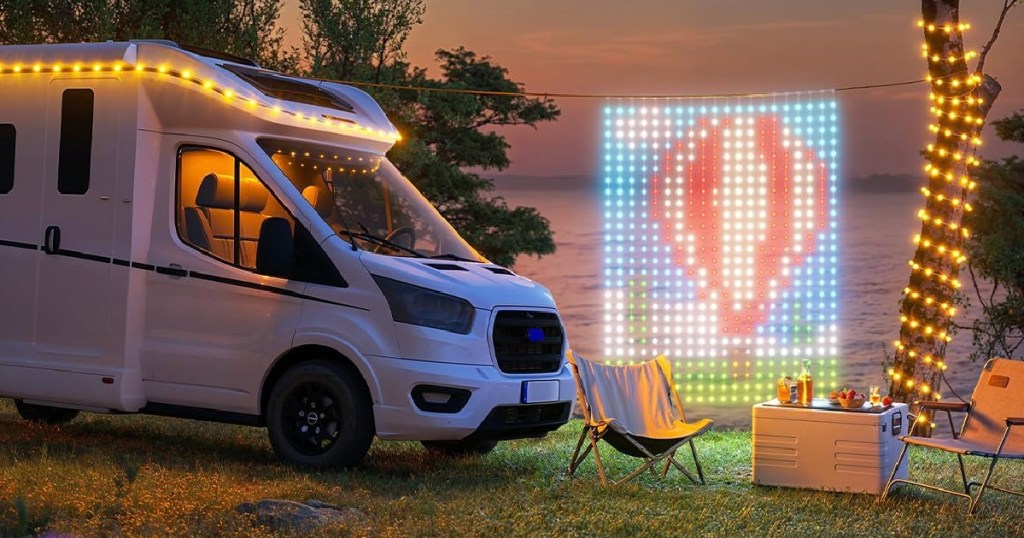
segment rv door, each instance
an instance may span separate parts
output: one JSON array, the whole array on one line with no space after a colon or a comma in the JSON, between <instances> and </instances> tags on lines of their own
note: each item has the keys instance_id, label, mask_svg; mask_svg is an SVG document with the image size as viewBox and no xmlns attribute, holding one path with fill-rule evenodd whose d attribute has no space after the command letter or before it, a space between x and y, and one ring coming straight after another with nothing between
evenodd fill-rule
<instances>
[{"instance_id":1,"label":"rv door","mask_svg":"<svg viewBox=\"0 0 1024 538\"><path fill-rule=\"evenodd\" d=\"M34 346L39 364L66 371L99 374L114 373L123 358L123 327L113 327L112 319L123 323L123 312L126 307L123 294L127 284L125 267L115 272L112 260L114 251L116 213L129 210L126 204L119 204L115 196L122 100L117 96L122 87L116 79L53 80L47 88L46 144L41 228L38 237L44 251L38 256L38 283ZM121 234L127 240L130 229Z\"/></svg>"}]
</instances>

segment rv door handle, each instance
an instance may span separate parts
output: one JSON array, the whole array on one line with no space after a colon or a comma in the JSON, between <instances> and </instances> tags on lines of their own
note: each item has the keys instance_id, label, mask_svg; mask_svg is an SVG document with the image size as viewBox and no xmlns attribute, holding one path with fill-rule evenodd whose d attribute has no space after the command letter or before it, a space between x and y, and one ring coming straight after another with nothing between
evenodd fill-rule
<instances>
[{"instance_id":1,"label":"rv door handle","mask_svg":"<svg viewBox=\"0 0 1024 538\"><path fill-rule=\"evenodd\" d=\"M179 278L183 277L186 273L184 269L178 264L173 263L168 265L171 270L167 273L173 278Z\"/></svg>"},{"instance_id":2,"label":"rv door handle","mask_svg":"<svg viewBox=\"0 0 1024 538\"><path fill-rule=\"evenodd\" d=\"M61 231L58 226L49 226L45 229L44 236L43 252L47 254L55 254L60 251Z\"/></svg>"}]
</instances>

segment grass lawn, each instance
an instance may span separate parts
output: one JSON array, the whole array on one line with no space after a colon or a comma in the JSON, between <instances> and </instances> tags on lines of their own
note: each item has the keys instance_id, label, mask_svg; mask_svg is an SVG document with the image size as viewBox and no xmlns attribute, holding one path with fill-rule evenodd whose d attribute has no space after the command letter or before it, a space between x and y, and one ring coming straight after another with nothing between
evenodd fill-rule
<instances>
[{"instance_id":1,"label":"grass lawn","mask_svg":"<svg viewBox=\"0 0 1024 538\"><path fill-rule=\"evenodd\" d=\"M576 420L545 439L502 443L490 455L452 459L436 457L415 443L376 442L361 468L349 471L314 473L296 471L276 461L263 430L152 417L84 414L65 427L39 426L21 421L9 400L0 400L0 535L13 533L25 522L39 530L83 536L259 536L276 534L233 510L239 503L267 498L322 501L362 511L367 517L346 527L322 528L321 536L676 536L689 534L727 536L1024 536L1024 499L993 492L982 502L978 516L965 515L965 501L917 489L903 488L894 499L881 504L871 496L751 486L750 479L750 432L713 432L697 440L709 486L694 486L676 472L663 481L648 474L615 489L600 486L591 460L574 479L566 478L565 468L581 426ZM955 487L955 459L941 455L928 458L916 451L911 467L912 477L939 479L948 487ZM996 483L1024 487L1024 464L1004 461ZM630 468L634 461L605 450L612 473ZM979 475L985 462L971 459L969 471ZM16 505L22 505L20 522Z\"/></svg>"}]
</instances>

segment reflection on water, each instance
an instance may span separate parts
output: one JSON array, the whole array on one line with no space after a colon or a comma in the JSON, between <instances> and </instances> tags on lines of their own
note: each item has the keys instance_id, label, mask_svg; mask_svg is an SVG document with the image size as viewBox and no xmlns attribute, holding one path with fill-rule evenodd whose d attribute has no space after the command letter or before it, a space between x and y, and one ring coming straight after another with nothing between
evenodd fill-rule
<instances>
[{"instance_id":1,"label":"reflection on water","mask_svg":"<svg viewBox=\"0 0 1024 538\"><path fill-rule=\"evenodd\" d=\"M898 300L909 275L907 262L914 254L910 237L920 229L915 213L920 197L915 193L847 193L840 201L841 238L840 243L840 381L866 391L869 385L882 385L883 344L889 348L898 333ZM517 272L548 287L556 299L574 350L587 357L600 357L603 331L602 264L602 224L599 196L595 190L526 190L506 187L498 193L505 197L509 204L536 207L551 223L558 249L554 255L542 258L520 257L515 268ZM966 360L971 339L968 333L955 338L948 353L949 379L956 391L967 398L982 366ZM689 403L686 412L692 417L708 416L724 427L750 427L750 404L708 406ZM772 391L765 391L764 400L773 397Z\"/></svg>"}]
</instances>

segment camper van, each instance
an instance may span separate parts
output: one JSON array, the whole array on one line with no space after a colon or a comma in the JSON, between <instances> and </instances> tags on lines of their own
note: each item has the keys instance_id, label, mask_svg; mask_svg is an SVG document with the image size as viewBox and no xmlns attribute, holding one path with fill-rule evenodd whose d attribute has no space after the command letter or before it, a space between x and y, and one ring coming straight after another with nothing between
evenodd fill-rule
<instances>
[{"instance_id":1,"label":"camper van","mask_svg":"<svg viewBox=\"0 0 1024 538\"><path fill-rule=\"evenodd\" d=\"M566 365L567 339L553 298L545 288L477 254L384 155L401 137L371 96L347 85L282 75L239 58L154 40L113 43L0 47L0 397L12 398L24 419L53 423L72 421L80 411L151 414L267 427L272 447L281 459L305 468L358 465L374 439L415 440L441 452L487 452L500 440L543 436L569 420L576 390Z\"/></svg>"}]
</instances>

